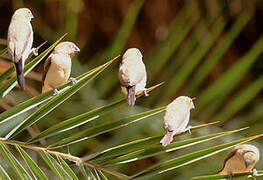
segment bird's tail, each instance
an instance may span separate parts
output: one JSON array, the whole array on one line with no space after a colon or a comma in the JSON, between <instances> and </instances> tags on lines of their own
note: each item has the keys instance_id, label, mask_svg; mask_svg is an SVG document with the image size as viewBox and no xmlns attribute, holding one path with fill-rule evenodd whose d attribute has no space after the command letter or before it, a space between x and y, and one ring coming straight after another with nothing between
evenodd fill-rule
<instances>
[{"instance_id":1,"label":"bird's tail","mask_svg":"<svg viewBox=\"0 0 263 180\"><path fill-rule=\"evenodd\" d=\"M165 147L166 146L170 144L173 140L173 132L171 132L167 131L164 137L162 138L160 142L162 145L163 146Z\"/></svg>"},{"instance_id":2,"label":"bird's tail","mask_svg":"<svg viewBox=\"0 0 263 180\"><path fill-rule=\"evenodd\" d=\"M135 104L136 97L135 94L135 86L129 86L127 87L126 88L128 93L127 97L128 103L130 106L134 106Z\"/></svg>"},{"instance_id":3,"label":"bird's tail","mask_svg":"<svg viewBox=\"0 0 263 180\"><path fill-rule=\"evenodd\" d=\"M22 90L25 90L25 81L23 69L22 60L17 61L19 62L14 62L17 76L17 81Z\"/></svg>"}]
</instances>

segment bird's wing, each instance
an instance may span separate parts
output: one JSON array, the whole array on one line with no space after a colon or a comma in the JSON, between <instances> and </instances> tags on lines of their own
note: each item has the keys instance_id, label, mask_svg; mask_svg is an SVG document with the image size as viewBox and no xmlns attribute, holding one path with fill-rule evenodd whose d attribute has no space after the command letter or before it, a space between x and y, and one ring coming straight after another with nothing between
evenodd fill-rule
<instances>
[{"instance_id":1,"label":"bird's wing","mask_svg":"<svg viewBox=\"0 0 263 180\"><path fill-rule=\"evenodd\" d=\"M135 85L142 81L142 80L146 75L145 65L142 63L137 63L134 67L134 71L132 75L131 81L131 85Z\"/></svg>"},{"instance_id":2,"label":"bird's wing","mask_svg":"<svg viewBox=\"0 0 263 180\"><path fill-rule=\"evenodd\" d=\"M169 124L169 130L179 130L177 131L184 130L179 128L184 128L183 125L187 125L190 117L190 112L184 107L176 105L168 105L164 118L165 122L168 124Z\"/></svg>"},{"instance_id":3,"label":"bird's wing","mask_svg":"<svg viewBox=\"0 0 263 180\"><path fill-rule=\"evenodd\" d=\"M137 63L131 62L129 63L121 64L120 67L119 75L121 84L125 86L133 86L137 84L146 76L146 72L145 67L143 63Z\"/></svg>"},{"instance_id":4,"label":"bird's wing","mask_svg":"<svg viewBox=\"0 0 263 180\"><path fill-rule=\"evenodd\" d=\"M44 64L44 69L42 77L42 86L44 86L44 82L46 77L46 75L49 69L51 64L52 54L46 59L46 60Z\"/></svg>"},{"instance_id":5,"label":"bird's wing","mask_svg":"<svg viewBox=\"0 0 263 180\"><path fill-rule=\"evenodd\" d=\"M224 162L224 164L221 170L220 169L217 173L221 172L225 167L227 161L233 157L236 153L236 151L239 149L235 149L231 151L225 159Z\"/></svg>"},{"instance_id":6,"label":"bird's wing","mask_svg":"<svg viewBox=\"0 0 263 180\"><path fill-rule=\"evenodd\" d=\"M119 78L121 85L125 87L129 86L130 81L129 78L127 71L128 71L127 68L128 70L127 66L124 66L126 65L121 63L119 67Z\"/></svg>"},{"instance_id":7,"label":"bird's wing","mask_svg":"<svg viewBox=\"0 0 263 180\"><path fill-rule=\"evenodd\" d=\"M23 54L25 51L30 42L30 37L34 34L32 34L33 32L31 28L31 25L17 20L13 23L11 25L9 35L10 33L9 42L10 40L13 45L13 47L12 45L10 51L12 54L10 55L14 58L12 59L14 62L18 62L22 58Z\"/></svg>"}]
</instances>

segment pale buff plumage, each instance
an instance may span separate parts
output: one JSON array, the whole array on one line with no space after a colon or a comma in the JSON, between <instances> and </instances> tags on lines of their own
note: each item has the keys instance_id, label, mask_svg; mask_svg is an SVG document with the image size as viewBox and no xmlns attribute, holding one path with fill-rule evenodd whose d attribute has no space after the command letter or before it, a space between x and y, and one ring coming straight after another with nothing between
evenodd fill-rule
<instances>
[{"instance_id":1,"label":"pale buff plumage","mask_svg":"<svg viewBox=\"0 0 263 180\"><path fill-rule=\"evenodd\" d=\"M225 159L223 168L216 174L230 174L248 172L252 170L257 162L258 162L260 155L258 148L253 145L246 144L242 144L235 147L229 154L226 159Z\"/></svg>"},{"instance_id":2,"label":"pale buff plumage","mask_svg":"<svg viewBox=\"0 0 263 180\"><path fill-rule=\"evenodd\" d=\"M71 59L74 55L75 53L80 51L79 49L74 43L70 42L62 42L57 45L52 52L46 61L44 67L44 73L42 79L43 84L42 89L42 93L44 93L48 91L53 89L55 92L57 87L62 85L66 83L69 80L71 72Z\"/></svg>"},{"instance_id":3,"label":"pale buff plumage","mask_svg":"<svg viewBox=\"0 0 263 180\"><path fill-rule=\"evenodd\" d=\"M166 111L164 117L164 127L166 131L165 135L160 142L163 146L166 146L170 144L173 140L173 136L176 134L184 132L188 130L190 130L190 126L187 127L190 117L190 110L194 108L194 105L192 99L186 96L181 96L177 98L167 106Z\"/></svg>"},{"instance_id":4,"label":"pale buff plumage","mask_svg":"<svg viewBox=\"0 0 263 180\"><path fill-rule=\"evenodd\" d=\"M138 92L143 91L145 92L145 95L147 95L145 85L146 87L146 82L147 78L146 69L144 64L142 58L143 57L139 49L135 48L129 48L124 54L122 58L122 61L119 68L119 78L122 89L122 90L127 96L128 104L132 107L135 103L136 98L135 96Z\"/></svg>"},{"instance_id":5,"label":"pale buff plumage","mask_svg":"<svg viewBox=\"0 0 263 180\"><path fill-rule=\"evenodd\" d=\"M31 51L32 46L33 42L33 32L32 27L30 22L33 17L33 16L30 10L26 8L21 8L17 10L16 10L12 17L8 30L7 43L8 47L8 51L11 56L11 57L16 69L18 83L20 87L24 90L25 88L25 83L23 71L24 65L27 58Z\"/></svg>"}]
</instances>

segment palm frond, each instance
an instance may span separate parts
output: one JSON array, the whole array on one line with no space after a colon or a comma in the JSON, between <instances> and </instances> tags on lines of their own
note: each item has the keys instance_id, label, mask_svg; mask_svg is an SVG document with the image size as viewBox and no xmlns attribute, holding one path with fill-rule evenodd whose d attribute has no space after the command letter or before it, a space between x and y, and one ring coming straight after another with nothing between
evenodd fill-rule
<instances>
[{"instance_id":1,"label":"palm frond","mask_svg":"<svg viewBox=\"0 0 263 180\"><path fill-rule=\"evenodd\" d=\"M94 71L88 74L87 74L70 87L64 91L60 93L45 104L42 106L18 126L11 131L6 136L6 138L11 138L13 137L31 125L39 120L51 111L62 103L69 98L74 94L82 87L87 84L90 80L94 79L97 76L106 68L112 63L115 58L101 66Z\"/></svg>"},{"instance_id":2,"label":"palm frond","mask_svg":"<svg viewBox=\"0 0 263 180\"><path fill-rule=\"evenodd\" d=\"M27 64L26 65L24 69L24 74L25 76L38 64L46 57L59 42L63 39L66 34L65 34L47 49L42 53ZM0 87L0 93L1 97L3 97L7 94L15 87L17 83L17 78L15 74L11 79L8 80L5 84ZM9 70L6 71L10 72ZM14 71L14 69L11 70Z\"/></svg>"},{"instance_id":3,"label":"palm frond","mask_svg":"<svg viewBox=\"0 0 263 180\"><path fill-rule=\"evenodd\" d=\"M202 150L184 155L177 158L175 158L153 166L133 176L133 178L138 178L136 179L144 178L148 176L151 176L164 173L165 172L181 167L200 160L211 156L216 154L233 147L234 146L243 143L253 140L262 136L262 134L254 136L246 138L245 138L228 143L212 147Z\"/></svg>"},{"instance_id":4,"label":"palm frond","mask_svg":"<svg viewBox=\"0 0 263 180\"><path fill-rule=\"evenodd\" d=\"M126 104L126 99L124 98L120 100L113 103L93 110L88 112L69 119L62 122L48 129L41 133L37 136L30 139L28 142L33 143L31 142L35 142L43 138L45 138L59 134L77 127L94 120L101 116L103 114L107 113L116 109L120 107L125 104ZM157 84L159 85L156 85L147 89L147 93L149 93L156 88L162 84ZM145 93L141 92L142 93L138 94L136 98L140 98Z\"/></svg>"}]
</instances>

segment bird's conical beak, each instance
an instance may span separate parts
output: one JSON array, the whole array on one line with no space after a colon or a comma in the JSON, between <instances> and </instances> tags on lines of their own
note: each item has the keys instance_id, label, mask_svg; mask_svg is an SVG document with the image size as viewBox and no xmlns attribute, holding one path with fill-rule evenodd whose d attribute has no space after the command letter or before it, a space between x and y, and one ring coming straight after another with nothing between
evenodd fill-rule
<instances>
[{"instance_id":1,"label":"bird's conical beak","mask_svg":"<svg viewBox=\"0 0 263 180\"><path fill-rule=\"evenodd\" d=\"M251 161L249 160L245 160L245 165L247 169L250 164L251 166Z\"/></svg>"},{"instance_id":2,"label":"bird's conical beak","mask_svg":"<svg viewBox=\"0 0 263 180\"><path fill-rule=\"evenodd\" d=\"M80 49L76 46L75 45L74 50L75 53L80 52Z\"/></svg>"},{"instance_id":3,"label":"bird's conical beak","mask_svg":"<svg viewBox=\"0 0 263 180\"><path fill-rule=\"evenodd\" d=\"M192 109L195 109L194 103L192 102ZM192 99L192 101L193 101L197 98L194 97L190 99Z\"/></svg>"}]
</instances>

